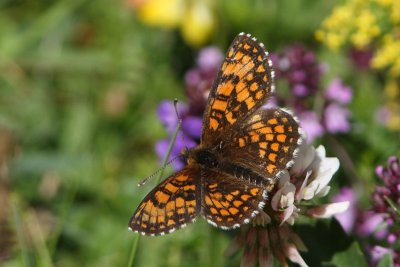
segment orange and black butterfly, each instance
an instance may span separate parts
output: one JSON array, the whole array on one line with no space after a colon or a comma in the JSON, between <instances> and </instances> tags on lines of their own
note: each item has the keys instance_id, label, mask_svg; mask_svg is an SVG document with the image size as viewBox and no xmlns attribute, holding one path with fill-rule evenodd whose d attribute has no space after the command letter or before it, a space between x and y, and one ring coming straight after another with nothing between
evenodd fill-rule
<instances>
[{"instance_id":1,"label":"orange and black butterfly","mask_svg":"<svg viewBox=\"0 0 400 267\"><path fill-rule=\"evenodd\" d=\"M129 222L129 226L132 231L147 235L162 235L183 227L201 215L211 224L222 229L236 228L247 223L262 210L270 193L281 173L293 164L293 159L302 140L299 126L294 117L286 111L278 108L268 109L261 108L274 91L274 74L271 61L263 45L248 34L241 33L235 39L229 49L211 89L203 119L201 143L196 147L182 153L188 164L181 170L166 179L154 188L142 201Z\"/></svg>"}]
</instances>

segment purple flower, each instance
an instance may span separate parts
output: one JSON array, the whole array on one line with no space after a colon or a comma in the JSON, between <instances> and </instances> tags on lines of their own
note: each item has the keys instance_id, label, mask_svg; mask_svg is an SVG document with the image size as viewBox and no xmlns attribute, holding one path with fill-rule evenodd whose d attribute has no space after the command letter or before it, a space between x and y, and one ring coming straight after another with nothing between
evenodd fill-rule
<instances>
[{"instance_id":1,"label":"purple flower","mask_svg":"<svg viewBox=\"0 0 400 267\"><path fill-rule=\"evenodd\" d=\"M324 71L324 67L316 61L314 53L311 51L306 49L304 45L300 44L296 44L286 48L283 52L271 57L277 72L278 79L283 79L287 80L290 88L294 96L302 98L313 95L319 90L320 84L320 76Z\"/></svg>"},{"instance_id":2,"label":"purple flower","mask_svg":"<svg viewBox=\"0 0 400 267\"><path fill-rule=\"evenodd\" d=\"M336 78L331 81L326 90L325 95L328 100L335 101L338 103L343 104L347 104L351 101L352 97L352 91L350 87L344 85L341 79Z\"/></svg>"},{"instance_id":3,"label":"purple flower","mask_svg":"<svg viewBox=\"0 0 400 267\"><path fill-rule=\"evenodd\" d=\"M385 125L389 123L390 120L392 115L390 110L386 107L379 107L375 112L375 119L377 123Z\"/></svg>"},{"instance_id":4,"label":"purple flower","mask_svg":"<svg viewBox=\"0 0 400 267\"><path fill-rule=\"evenodd\" d=\"M293 109L299 115L300 123L308 135L308 141L310 142L326 133L344 133L350 131L350 125L349 120L350 112L344 105L349 103L352 98L352 91L350 87L344 85L340 79L334 79L327 88L325 94L321 93L320 82L321 76L327 69L325 65L318 62L313 52L306 49L302 44L297 44L287 48L282 53L273 54L271 57L277 72L277 79L286 80L293 98L275 96L280 106L287 106ZM318 111L318 115L314 110L315 105L324 108ZM320 96L324 96L323 100Z\"/></svg>"},{"instance_id":5,"label":"purple flower","mask_svg":"<svg viewBox=\"0 0 400 267\"><path fill-rule=\"evenodd\" d=\"M400 226L399 219L399 213L392 207L400 204L400 168L399 159L395 156L391 156L388 160L388 167L380 166L376 167L376 173L383 183L383 186L377 186L374 191L372 196L373 206L373 211L379 214L383 214L384 220L387 226L388 231L386 236L388 243L392 243L394 240L398 240L400 237L400 232L397 227ZM397 222L397 226L394 222Z\"/></svg>"},{"instance_id":6,"label":"purple flower","mask_svg":"<svg viewBox=\"0 0 400 267\"><path fill-rule=\"evenodd\" d=\"M373 59L373 54L372 49L367 49L363 50L355 49L354 48L350 50L349 55L350 58L356 67L361 70L366 70L370 68L370 64L372 57Z\"/></svg>"},{"instance_id":7,"label":"purple flower","mask_svg":"<svg viewBox=\"0 0 400 267\"><path fill-rule=\"evenodd\" d=\"M201 74L199 70L197 69L192 69L188 71L187 71L185 75L185 82L187 86L191 87L195 87L200 83L201 79Z\"/></svg>"},{"instance_id":8,"label":"purple flower","mask_svg":"<svg viewBox=\"0 0 400 267\"><path fill-rule=\"evenodd\" d=\"M390 214L394 221L396 218L396 213L388 202L389 200L396 205L399 205L400 201L400 189L399 191L400 183L400 170L399 159L395 156L391 156L388 160L388 167L378 166L376 169L376 173L383 182L383 186L376 187L373 196L374 210L377 212Z\"/></svg>"},{"instance_id":9,"label":"purple flower","mask_svg":"<svg viewBox=\"0 0 400 267\"><path fill-rule=\"evenodd\" d=\"M188 104L179 102L177 106L178 112L178 117L172 101L162 101L159 106L157 111L159 119L165 127L169 135L169 139L161 140L155 145L156 152L161 160L165 157L172 135L178 123L178 119L182 119L182 126L175 142L168 160L174 160L174 169L179 170L186 164L180 156L183 149L194 147L199 144L201 135L202 125L202 117L208 97L209 91L223 57L219 49L215 47L209 47L201 50L198 57L196 67L188 71L185 75L186 91L188 98Z\"/></svg>"},{"instance_id":10,"label":"purple flower","mask_svg":"<svg viewBox=\"0 0 400 267\"><path fill-rule=\"evenodd\" d=\"M350 131L350 125L349 121L350 111L346 108L340 105L335 103L330 103L326 108L324 114L324 125L328 132L333 133L345 133Z\"/></svg>"},{"instance_id":11,"label":"purple flower","mask_svg":"<svg viewBox=\"0 0 400 267\"><path fill-rule=\"evenodd\" d=\"M194 139L199 140L201 135L202 125L202 118L200 117L192 116L188 115L182 122L182 131L186 133L189 136Z\"/></svg>"},{"instance_id":12,"label":"purple flower","mask_svg":"<svg viewBox=\"0 0 400 267\"><path fill-rule=\"evenodd\" d=\"M370 237L371 235L375 238L376 244L379 240L379 246L371 247L366 246L366 250L370 256L372 266L375 266L379 259L385 254L389 252L392 254L393 262L393 266L400 267L400 250L391 248L399 248L400 244L400 224L398 211L394 207L399 206L400 202L400 166L398 157L394 156L389 157L387 166L378 166L376 169L376 173L381 180L383 185L376 187L372 195L372 209L366 213L364 215L361 219L361 223L357 230L360 235L364 235Z\"/></svg>"},{"instance_id":13,"label":"purple flower","mask_svg":"<svg viewBox=\"0 0 400 267\"><path fill-rule=\"evenodd\" d=\"M307 135L307 141L311 143L314 139L323 135L324 133L324 129L322 125L320 124L319 119L316 113L312 111L306 111L301 113L300 112L299 117L301 126L306 133Z\"/></svg>"},{"instance_id":14,"label":"purple flower","mask_svg":"<svg viewBox=\"0 0 400 267\"><path fill-rule=\"evenodd\" d=\"M199 53L196 67L188 71L185 76L186 88L186 93L188 97L189 111L191 115L198 116L202 116L208 99L209 91L216 76L219 67L223 59L223 55L219 49L215 47L207 47L202 49Z\"/></svg>"},{"instance_id":15,"label":"purple flower","mask_svg":"<svg viewBox=\"0 0 400 267\"><path fill-rule=\"evenodd\" d=\"M391 254L393 256L394 253L392 249L387 248L380 246L372 246L374 247L367 248L367 252L370 254L371 260L371 266L376 266L382 257L387 254Z\"/></svg>"},{"instance_id":16,"label":"purple flower","mask_svg":"<svg viewBox=\"0 0 400 267\"><path fill-rule=\"evenodd\" d=\"M216 47L212 46L204 48L199 52L199 54L197 60L197 64L199 68L203 71L209 72L213 70L217 70L219 67L223 59L223 55L220 49Z\"/></svg>"},{"instance_id":17,"label":"purple flower","mask_svg":"<svg viewBox=\"0 0 400 267\"><path fill-rule=\"evenodd\" d=\"M160 140L156 144L155 149L161 162L164 158L167 152L172 135L178 123L178 119L182 119L182 127L178 134L168 159L170 161L176 158L173 165L176 170L181 169L185 163L182 158L179 158L183 149L194 147L199 143L201 132L202 119L199 117L189 115L189 108L186 104L178 103L177 107L179 118L177 116L174 105L172 101L162 101L159 106L157 111L159 119L165 127L170 137L169 139Z\"/></svg>"},{"instance_id":18,"label":"purple flower","mask_svg":"<svg viewBox=\"0 0 400 267\"><path fill-rule=\"evenodd\" d=\"M384 217L380 214L375 213L371 211L367 211L362 213L359 215L359 220L358 222L355 230L358 235L363 236L369 236L374 234L375 237L379 239L381 238L383 233L379 226L381 226L384 220Z\"/></svg>"},{"instance_id":19,"label":"purple flower","mask_svg":"<svg viewBox=\"0 0 400 267\"><path fill-rule=\"evenodd\" d=\"M162 101L158 107L157 112L158 117L161 122L165 127L168 133L171 134L175 131L174 130L178 123L179 118L177 116L177 112L180 117L183 117L187 112L187 108L186 104L179 102L177 105L177 111L176 113L174 105L172 101L165 100L163 101Z\"/></svg>"},{"instance_id":20,"label":"purple flower","mask_svg":"<svg viewBox=\"0 0 400 267\"><path fill-rule=\"evenodd\" d=\"M335 217L341 225L345 232L349 234L353 229L354 227L358 212L357 205L356 206L357 200L357 198L355 193L351 188L347 187L343 187L340 191L333 199L334 202L348 201L350 204L349 208L344 212L339 214L335 215Z\"/></svg>"}]
</instances>

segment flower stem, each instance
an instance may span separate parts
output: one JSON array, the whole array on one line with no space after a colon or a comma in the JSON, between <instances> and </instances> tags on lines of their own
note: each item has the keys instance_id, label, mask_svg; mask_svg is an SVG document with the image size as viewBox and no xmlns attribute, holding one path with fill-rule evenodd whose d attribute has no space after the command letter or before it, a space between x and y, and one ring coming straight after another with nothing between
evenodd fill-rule
<instances>
[{"instance_id":1,"label":"flower stem","mask_svg":"<svg viewBox=\"0 0 400 267\"><path fill-rule=\"evenodd\" d=\"M30 218L31 222L29 223L31 224L30 231L32 231L31 235L35 235L37 236L35 242L34 240L35 246L35 248L37 252L37 256L38 266L45 267L52 267L54 266L52 261L51 256L49 249L46 245L46 244L42 229L38 220L36 213L32 211L32 214Z\"/></svg>"},{"instance_id":2,"label":"flower stem","mask_svg":"<svg viewBox=\"0 0 400 267\"><path fill-rule=\"evenodd\" d=\"M163 160L160 171L156 179L156 184L160 183L162 177L171 152L181 126L182 122L180 119L175 129L170 143L166 154ZM136 252L141 235L136 235L133 241L130 255L127 267L129 267L133 266L133 263L135 258Z\"/></svg>"},{"instance_id":3,"label":"flower stem","mask_svg":"<svg viewBox=\"0 0 400 267\"><path fill-rule=\"evenodd\" d=\"M54 257L56 250L57 245L67 219L68 213L69 212L71 208L76 195L77 191L79 187L76 183L71 183L70 188L65 197L61 205L60 212L60 214L58 222L52 235L49 242L48 249L51 256Z\"/></svg>"},{"instance_id":4,"label":"flower stem","mask_svg":"<svg viewBox=\"0 0 400 267\"><path fill-rule=\"evenodd\" d=\"M161 170L158 175L156 179L156 184L160 183L162 177L171 152L174 144L177 137L177 135L181 126L182 122L183 121L179 120L177 125L175 129L170 143L166 154L164 158L161 166Z\"/></svg>"},{"instance_id":5,"label":"flower stem","mask_svg":"<svg viewBox=\"0 0 400 267\"><path fill-rule=\"evenodd\" d=\"M390 207L394 210L398 217L399 216L400 218L400 211L395 205L391 199L390 199L386 196L384 196L385 201L387 202Z\"/></svg>"},{"instance_id":6,"label":"flower stem","mask_svg":"<svg viewBox=\"0 0 400 267\"><path fill-rule=\"evenodd\" d=\"M133 266L134 259L136 254L137 246L139 242L140 238L140 235L135 235L134 238L132 245L131 251L128 264L127 267L129 267Z\"/></svg>"},{"instance_id":7,"label":"flower stem","mask_svg":"<svg viewBox=\"0 0 400 267\"><path fill-rule=\"evenodd\" d=\"M16 226L16 230L17 236L18 241L21 252L22 258L22 266L28 267L33 266L33 264L30 260L30 258L27 250L26 239L23 228L19 211L17 205L15 197L14 197L11 202L11 206L13 211L14 218L14 222Z\"/></svg>"}]
</instances>

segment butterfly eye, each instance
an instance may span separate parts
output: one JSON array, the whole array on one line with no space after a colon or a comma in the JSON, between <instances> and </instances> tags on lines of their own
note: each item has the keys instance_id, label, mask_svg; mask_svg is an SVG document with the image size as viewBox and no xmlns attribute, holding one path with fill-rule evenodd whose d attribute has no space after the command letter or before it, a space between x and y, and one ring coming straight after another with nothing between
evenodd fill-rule
<instances>
[{"instance_id":1,"label":"butterfly eye","mask_svg":"<svg viewBox=\"0 0 400 267\"><path fill-rule=\"evenodd\" d=\"M189 148L186 147L181 150L181 155L183 159L183 160L187 162L187 164L190 164L192 160L192 157L190 155L191 153Z\"/></svg>"}]
</instances>

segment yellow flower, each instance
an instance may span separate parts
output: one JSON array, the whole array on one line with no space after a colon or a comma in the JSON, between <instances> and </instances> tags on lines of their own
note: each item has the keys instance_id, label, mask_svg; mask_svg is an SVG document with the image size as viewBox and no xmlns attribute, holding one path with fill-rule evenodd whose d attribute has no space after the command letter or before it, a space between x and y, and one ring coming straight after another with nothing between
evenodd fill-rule
<instances>
[{"instance_id":1,"label":"yellow flower","mask_svg":"<svg viewBox=\"0 0 400 267\"><path fill-rule=\"evenodd\" d=\"M395 78L388 78L384 89L385 97L387 101L386 107L389 113L388 119L386 123L386 124L388 128L393 130L400 131L400 93L399 80Z\"/></svg>"},{"instance_id":2,"label":"yellow flower","mask_svg":"<svg viewBox=\"0 0 400 267\"><path fill-rule=\"evenodd\" d=\"M375 0L375 2L379 5L380 5L384 7L389 7L393 4L393 0Z\"/></svg>"},{"instance_id":3,"label":"yellow flower","mask_svg":"<svg viewBox=\"0 0 400 267\"><path fill-rule=\"evenodd\" d=\"M380 69L387 67L391 67L389 75L396 76L400 75L400 40L395 39L394 37L388 34L383 39L382 45L378 48L374 57L372 60L371 64L373 68Z\"/></svg>"},{"instance_id":4,"label":"yellow flower","mask_svg":"<svg viewBox=\"0 0 400 267\"><path fill-rule=\"evenodd\" d=\"M182 35L185 40L190 44L194 46L198 46L204 43L208 38L211 34L213 30L215 22L211 11L204 2L200 1L195 1L189 8L187 13L185 14L181 28Z\"/></svg>"},{"instance_id":5,"label":"yellow flower","mask_svg":"<svg viewBox=\"0 0 400 267\"><path fill-rule=\"evenodd\" d=\"M176 27L181 23L183 16L185 12L185 5L184 0L148 0L143 2L136 6L138 18L145 23L150 25L161 26L169 28Z\"/></svg>"},{"instance_id":6,"label":"yellow flower","mask_svg":"<svg viewBox=\"0 0 400 267\"><path fill-rule=\"evenodd\" d=\"M395 99L400 97L400 90L398 84L396 80L392 78L391 78L386 82L385 89L385 97L391 101L394 101Z\"/></svg>"},{"instance_id":7,"label":"yellow flower","mask_svg":"<svg viewBox=\"0 0 400 267\"><path fill-rule=\"evenodd\" d=\"M336 50L338 49L344 44L345 40L343 35L339 35L338 33L328 33L326 36L326 43L330 49L331 48L332 50Z\"/></svg>"},{"instance_id":8,"label":"yellow flower","mask_svg":"<svg viewBox=\"0 0 400 267\"><path fill-rule=\"evenodd\" d=\"M342 25L347 23L352 19L354 14L353 15L352 9L351 9L346 6L342 6L334 9L331 16L326 19L323 23L323 26L329 29L333 29L342 27Z\"/></svg>"},{"instance_id":9,"label":"yellow flower","mask_svg":"<svg viewBox=\"0 0 400 267\"><path fill-rule=\"evenodd\" d=\"M368 46L372 42L373 38L380 34L380 29L377 25L377 20L374 14L368 9L364 7L359 13L356 17L353 22L355 29L355 33L351 37L352 42L357 48L362 49Z\"/></svg>"},{"instance_id":10,"label":"yellow flower","mask_svg":"<svg viewBox=\"0 0 400 267\"><path fill-rule=\"evenodd\" d=\"M194 1L184 0L128 0L128 5L134 8L137 12L138 18L143 22L147 24L157 26L169 28L180 28L183 37L186 42L193 46L199 46L205 43L211 35L215 26L215 17L212 10L212 2L205 0L198 0Z\"/></svg>"},{"instance_id":11,"label":"yellow flower","mask_svg":"<svg viewBox=\"0 0 400 267\"><path fill-rule=\"evenodd\" d=\"M389 110L389 115L387 123L386 123L388 128L396 131L400 131L400 106L398 103L390 102L387 106L388 112Z\"/></svg>"},{"instance_id":12,"label":"yellow flower","mask_svg":"<svg viewBox=\"0 0 400 267\"><path fill-rule=\"evenodd\" d=\"M322 23L320 28L315 32L315 37L318 41L322 42L332 50L336 50L344 46L351 45L359 49L369 48L373 47L375 51L371 63L371 67L373 68L387 71L385 92L386 98L386 106L390 113L390 118L387 123L387 126L392 129L400 130L400 88L398 83L400 80L400 0L347 0L344 4L335 8L330 15Z\"/></svg>"},{"instance_id":13,"label":"yellow flower","mask_svg":"<svg viewBox=\"0 0 400 267\"><path fill-rule=\"evenodd\" d=\"M397 26L399 22L400 24L400 2L395 0L392 1L394 1L392 6L391 11L390 17L393 24L397 24Z\"/></svg>"}]
</instances>

